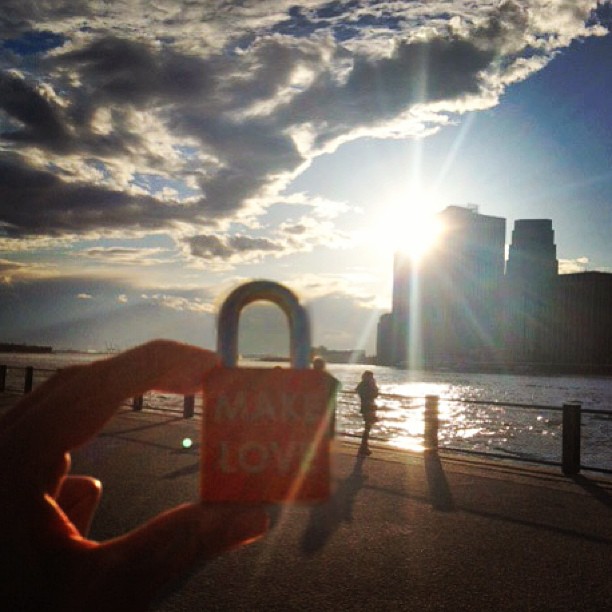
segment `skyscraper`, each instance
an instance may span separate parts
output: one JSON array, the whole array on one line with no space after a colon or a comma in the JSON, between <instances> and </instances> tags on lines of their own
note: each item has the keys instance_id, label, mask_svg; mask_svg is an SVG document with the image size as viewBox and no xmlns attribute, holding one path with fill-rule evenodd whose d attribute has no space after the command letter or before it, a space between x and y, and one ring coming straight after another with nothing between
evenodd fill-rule
<instances>
[{"instance_id":1,"label":"skyscraper","mask_svg":"<svg viewBox=\"0 0 612 612\"><path fill-rule=\"evenodd\" d=\"M395 259L392 313L382 316L379 328L378 349L382 364L406 363L411 367L498 368L529 367L534 371L612 372L612 274L603 272L587 272L559 275L552 221L548 219L522 219L515 222L504 276L504 246L505 220L478 214L475 209L450 206L438 215L445 227L440 242L418 265L406 255L399 254Z\"/></svg>"},{"instance_id":2,"label":"skyscraper","mask_svg":"<svg viewBox=\"0 0 612 612\"><path fill-rule=\"evenodd\" d=\"M407 362L413 366L441 364L469 359L486 359L486 352L498 349L499 343L497 314L504 269L505 219L479 214L476 209L451 206L437 215L443 228L437 245L417 263L402 254L395 258L392 322L384 329L393 336L388 341L394 345L393 356L395 362Z\"/></svg>"},{"instance_id":3,"label":"skyscraper","mask_svg":"<svg viewBox=\"0 0 612 612\"><path fill-rule=\"evenodd\" d=\"M552 332L550 327L551 317L550 309L554 283L558 273L558 262L556 258L556 246L554 242L554 233L551 219L522 219L515 222L507 265L505 338L505 343L514 360L523 361L550 361L552 357L550 336Z\"/></svg>"}]
</instances>

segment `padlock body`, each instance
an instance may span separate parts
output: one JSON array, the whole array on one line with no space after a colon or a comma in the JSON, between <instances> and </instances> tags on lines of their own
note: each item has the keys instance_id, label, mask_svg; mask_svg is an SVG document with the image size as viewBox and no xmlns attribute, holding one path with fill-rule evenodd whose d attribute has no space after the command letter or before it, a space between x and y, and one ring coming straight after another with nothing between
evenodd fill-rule
<instances>
[{"instance_id":1,"label":"padlock body","mask_svg":"<svg viewBox=\"0 0 612 612\"><path fill-rule=\"evenodd\" d=\"M321 501L329 497L330 460L329 456L330 436L330 425L334 408L333 387L327 374L319 371L281 368L224 368L214 369L204 381L204 408L202 434L201 497L203 501L263 502Z\"/></svg>"}]
</instances>

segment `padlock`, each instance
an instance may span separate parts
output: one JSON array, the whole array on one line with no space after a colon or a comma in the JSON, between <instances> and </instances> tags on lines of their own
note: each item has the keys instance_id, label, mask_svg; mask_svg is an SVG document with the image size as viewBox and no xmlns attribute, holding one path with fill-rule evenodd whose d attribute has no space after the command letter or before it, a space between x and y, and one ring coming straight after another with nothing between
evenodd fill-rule
<instances>
[{"instance_id":1,"label":"padlock","mask_svg":"<svg viewBox=\"0 0 612 612\"><path fill-rule=\"evenodd\" d=\"M201 453L201 500L207 501L258 502L311 502L326 500L330 491L330 441L335 405L336 380L326 372L310 369L310 327L307 313L294 294L284 286L270 281L254 281L240 286L232 292L221 306L218 319L218 351L223 365L206 375L203 388L204 406ZM272 301L284 311L288 319L290 335L291 368L275 368L237 367L238 322L241 311L246 305L259 300Z\"/></svg>"}]
</instances>

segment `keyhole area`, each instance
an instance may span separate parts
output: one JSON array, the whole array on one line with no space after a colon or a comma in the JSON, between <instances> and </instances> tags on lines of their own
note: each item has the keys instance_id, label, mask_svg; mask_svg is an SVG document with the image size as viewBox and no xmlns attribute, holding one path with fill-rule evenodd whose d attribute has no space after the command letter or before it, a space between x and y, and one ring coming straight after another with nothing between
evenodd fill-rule
<instances>
[{"instance_id":1,"label":"keyhole area","mask_svg":"<svg viewBox=\"0 0 612 612\"><path fill-rule=\"evenodd\" d=\"M290 359L289 327L286 315L277 305L264 301L257 301L246 306L240 315L238 335L238 345L239 361L264 359L268 361L285 361Z\"/></svg>"}]
</instances>

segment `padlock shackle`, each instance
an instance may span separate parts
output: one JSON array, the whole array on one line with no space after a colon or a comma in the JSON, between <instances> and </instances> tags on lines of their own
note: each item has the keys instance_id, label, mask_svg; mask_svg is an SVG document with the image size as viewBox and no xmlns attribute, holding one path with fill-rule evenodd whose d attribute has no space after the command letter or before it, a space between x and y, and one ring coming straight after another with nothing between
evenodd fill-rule
<instances>
[{"instance_id":1,"label":"padlock shackle","mask_svg":"<svg viewBox=\"0 0 612 612\"><path fill-rule=\"evenodd\" d=\"M310 364L311 340L309 320L307 312L294 293L282 285L272 281L259 280L243 284L231 292L220 308L218 319L217 351L225 367L236 367L238 357L238 328L240 314L244 307L255 301L269 301L279 306L286 315L289 327L290 337L290 351L292 367L298 369L307 369Z\"/></svg>"}]
</instances>

